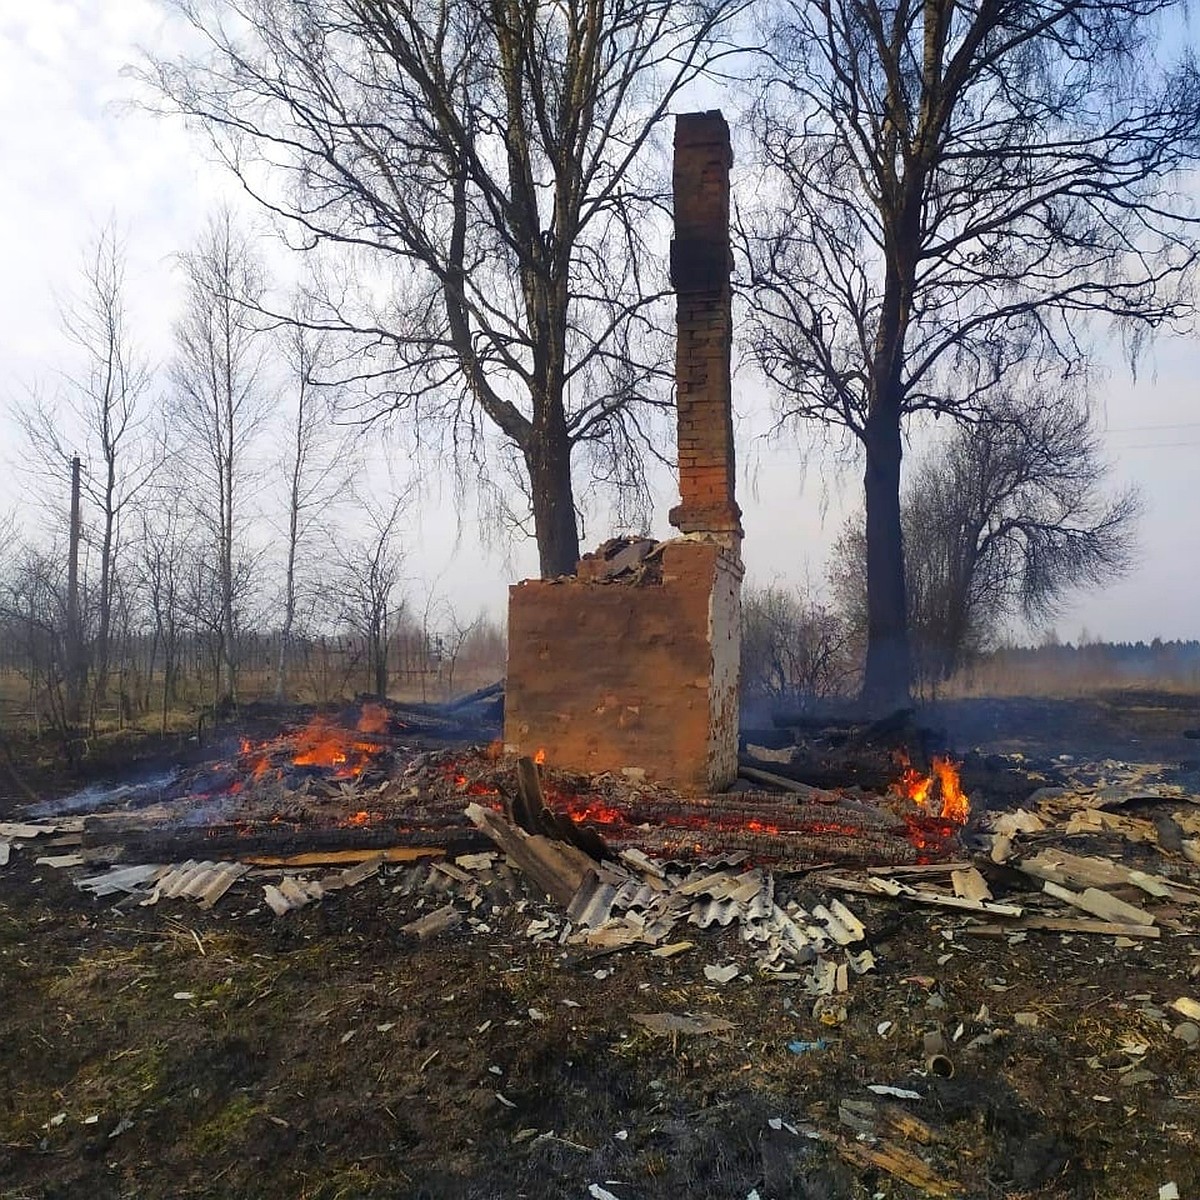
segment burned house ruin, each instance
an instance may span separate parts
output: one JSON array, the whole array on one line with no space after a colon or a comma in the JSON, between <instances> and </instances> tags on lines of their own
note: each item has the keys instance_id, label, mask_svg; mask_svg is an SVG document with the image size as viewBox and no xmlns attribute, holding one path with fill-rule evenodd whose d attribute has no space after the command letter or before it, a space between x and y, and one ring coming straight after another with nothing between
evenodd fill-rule
<instances>
[{"instance_id":1,"label":"burned house ruin","mask_svg":"<svg viewBox=\"0 0 1200 1200\"><path fill-rule=\"evenodd\" d=\"M676 233L671 248L671 280L677 296L676 382L680 503L668 518L681 535L658 545L647 541L611 543L581 561L577 577L524 581L510 588L505 744L509 750L528 755L544 749L553 764L591 772L633 770L693 794L723 790L736 776L740 639L741 515L736 501L730 377L731 329L729 174L732 161L728 126L719 112L680 115L676 120L673 182Z\"/></svg>"}]
</instances>

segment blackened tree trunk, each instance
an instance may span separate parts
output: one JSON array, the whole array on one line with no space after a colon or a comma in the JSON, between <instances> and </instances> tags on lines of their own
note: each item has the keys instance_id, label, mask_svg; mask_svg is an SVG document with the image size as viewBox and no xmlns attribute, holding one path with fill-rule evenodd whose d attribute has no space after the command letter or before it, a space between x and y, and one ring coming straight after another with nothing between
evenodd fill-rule
<instances>
[{"instance_id":1,"label":"blackened tree trunk","mask_svg":"<svg viewBox=\"0 0 1200 1200\"><path fill-rule=\"evenodd\" d=\"M549 419L533 431L526 460L532 489L532 506L538 542L540 574L544 578L575 574L579 557L579 544L571 478L571 443L566 431L561 403L549 407Z\"/></svg>"},{"instance_id":2,"label":"blackened tree trunk","mask_svg":"<svg viewBox=\"0 0 1200 1200\"><path fill-rule=\"evenodd\" d=\"M894 405L882 406L867 420L864 442L866 465L864 477L866 516L867 588L867 650L862 694L864 703L871 710L883 711L903 706L908 701L911 676L901 518L900 486L902 454L899 415Z\"/></svg>"}]
</instances>

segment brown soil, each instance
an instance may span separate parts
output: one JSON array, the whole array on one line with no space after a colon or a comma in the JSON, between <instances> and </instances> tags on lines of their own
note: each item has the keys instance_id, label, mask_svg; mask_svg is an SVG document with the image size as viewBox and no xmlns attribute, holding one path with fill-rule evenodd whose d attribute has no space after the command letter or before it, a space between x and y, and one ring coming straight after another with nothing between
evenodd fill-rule
<instances>
[{"instance_id":1,"label":"brown soil","mask_svg":"<svg viewBox=\"0 0 1200 1200\"><path fill-rule=\"evenodd\" d=\"M1183 1198L1200 1196L1200 1053L1164 1032L1159 1015L1176 996L1200 994L1200 939L1176 936L1119 949L1110 938L1031 933L1022 941L962 935L964 919L856 897L850 903L868 928L879 971L852 980L843 1025L821 1025L799 983L757 976L735 933L690 932L697 947L670 961L633 949L603 956L527 940L528 921L551 906L536 898L423 944L397 932L418 910L389 874L277 919L245 887L208 914L180 901L122 911L87 897L25 849L0 870L0 1197L308 1197L586 1197L594 1184L623 1200L689 1197L912 1197L923 1193L889 1174L849 1163L833 1140L855 1141L843 1102L889 1103L865 1089L873 1083L915 1089L922 1099L897 1102L939 1130L929 1147L893 1136L966 1197L1152 1197L1170 1180ZM644 1012L709 1013L734 1022L731 1034L655 1036L630 1019ZM1195 712L1155 725L1131 702L1127 721L1158 751L1197 746L1178 737ZM943 1029L957 1070L948 1081L925 1075L922 1035ZM1071 708L1042 729L1041 752L1072 753ZM734 961L749 975L721 986L707 982L703 966ZM1081 716L1079 745L1094 754L1092 710ZM1130 1042L1146 1045L1130 1084ZM999 1032L991 1044L965 1049L976 1035ZM802 877L787 884L801 899L810 894Z\"/></svg>"}]
</instances>

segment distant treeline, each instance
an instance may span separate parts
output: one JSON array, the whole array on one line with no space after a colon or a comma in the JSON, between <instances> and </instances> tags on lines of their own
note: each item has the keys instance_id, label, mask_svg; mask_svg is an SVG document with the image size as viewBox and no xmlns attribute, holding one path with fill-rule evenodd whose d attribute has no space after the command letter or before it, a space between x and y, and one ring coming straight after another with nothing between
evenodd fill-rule
<instances>
[{"instance_id":1,"label":"distant treeline","mask_svg":"<svg viewBox=\"0 0 1200 1200\"><path fill-rule=\"evenodd\" d=\"M963 673L962 683L974 691L1059 690L1063 687L1090 688L1103 685L1145 685L1200 690L1200 640L1163 640L1157 637L1149 642L1109 642L1082 640L1077 644L1050 639L1037 646L1003 645L982 655Z\"/></svg>"}]
</instances>

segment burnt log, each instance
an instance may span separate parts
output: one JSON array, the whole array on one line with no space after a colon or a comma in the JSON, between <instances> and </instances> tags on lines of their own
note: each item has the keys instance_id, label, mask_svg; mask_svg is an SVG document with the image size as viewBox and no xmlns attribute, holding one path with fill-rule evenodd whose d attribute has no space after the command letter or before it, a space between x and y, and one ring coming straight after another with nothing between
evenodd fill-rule
<instances>
[{"instance_id":1,"label":"burnt log","mask_svg":"<svg viewBox=\"0 0 1200 1200\"><path fill-rule=\"evenodd\" d=\"M747 753L739 754L739 767L753 770L764 771L813 788L831 790L853 787L877 793L886 792L899 777L900 772L895 764L885 755L824 754L820 760L806 757L803 749L798 748L796 759L790 762L763 761Z\"/></svg>"},{"instance_id":2,"label":"burnt log","mask_svg":"<svg viewBox=\"0 0 1200 1200\"><path fill-rule=\"evenodd\" d=\"M199 827L142 823L125 814L87 818L84 822L83 845L85 851L102 847L112 851L104 856L115 861L170 862L190 859L235 859L265 856L283 857L322 851L358 851L400 848L440 850L451 856L486 849L489 842L460 818L455 827L402 829L391 822L375 826L365 825L325 827L272 821L217 823Z\"/></svg>"}]
</instances>

